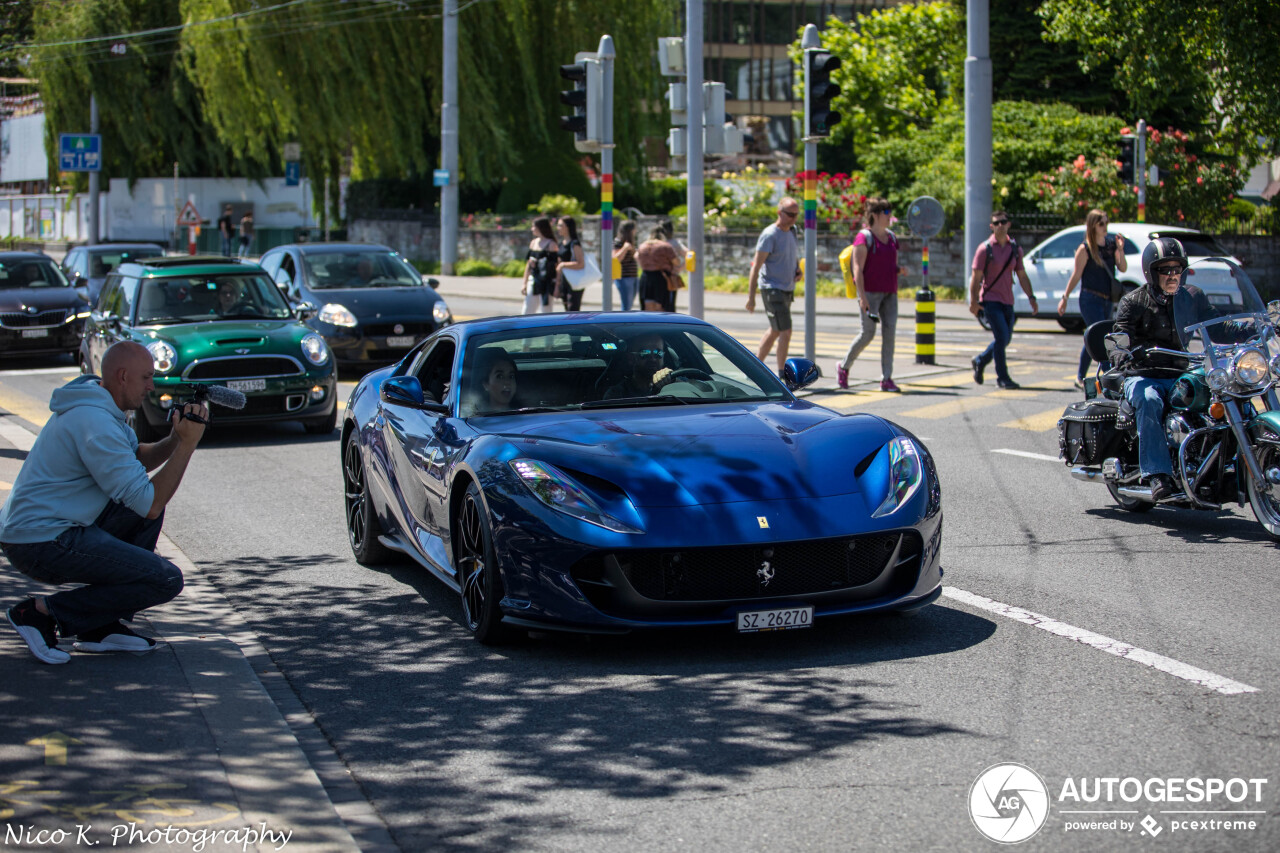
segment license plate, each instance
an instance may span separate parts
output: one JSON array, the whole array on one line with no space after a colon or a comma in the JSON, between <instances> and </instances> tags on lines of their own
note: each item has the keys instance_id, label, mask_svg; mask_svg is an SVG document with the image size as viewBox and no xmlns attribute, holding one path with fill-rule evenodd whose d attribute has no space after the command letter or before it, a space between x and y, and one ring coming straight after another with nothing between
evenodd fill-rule
<instances>
[{"instance_id":1,"label":"license plate","mask_svg":"<svg viewBox=\"0 0 1280 853\"><path fill-rule=\"evenodd\" d=\"M230 389L242 392L261 391L266 389L266 383L265 379L249 379L245 380L230 380L226 382L226 386Z\"/></svg>"},{"instance_id":2,"label":"license plate","mask_svg":"<svg viewBox=\"0 0 1280 853\"><path fill-rule=\"evenodd\" d=\"M414 345L415 341L415 336L388 336L386 342L388 347L410 347Z\"/></svg>"},{"instance_id":3,"label":"license plate","mask_svg":"<svg viewBox=\"0 0 1280 853\"><path fill-rule=\"evenodd\" d=\"M796 606L792 607L740 612L737 615L737 632L742 633L788 630L811 627L813 622L813 606Z\"/></svg>"},{"instance_id":4,"label":"license plate","mask_svg":"<svg viewBox=\"0 0 1280 853\"><path fill-rule=\"evenodd\" d=\"M48 329L40 328L28 329L22 330L21 337L24 338L42 338L47 337L49 333Z\"/></svg>"}]
</instances>

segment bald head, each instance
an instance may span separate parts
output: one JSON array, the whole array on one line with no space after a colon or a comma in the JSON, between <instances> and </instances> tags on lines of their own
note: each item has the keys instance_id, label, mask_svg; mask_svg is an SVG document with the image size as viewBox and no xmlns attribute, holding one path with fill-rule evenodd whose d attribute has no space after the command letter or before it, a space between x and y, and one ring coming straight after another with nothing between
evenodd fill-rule
<instances>
[{"instance_id":1,"label":"bald head","mask_svg":"<svg viewBox=\"0 0 1280 853\"><path fill-rule=\"evenodd\" d=\"M102 385L112 396L119 407L124 411L136 410L142 403L145 393L153 388L154 363L151 355L146 348L136 342L122 341L114 344L104 354L101 367Z\"/></svg>"}]
</instances>

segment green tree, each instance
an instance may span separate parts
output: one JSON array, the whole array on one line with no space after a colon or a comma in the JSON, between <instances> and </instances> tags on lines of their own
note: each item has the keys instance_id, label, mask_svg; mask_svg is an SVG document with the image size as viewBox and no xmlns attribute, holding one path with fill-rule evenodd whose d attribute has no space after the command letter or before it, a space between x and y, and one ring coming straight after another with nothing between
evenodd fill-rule
<instances>
[{"instance_id":1,"label":"green tree","mask_svg":"<svg viewBox=\"0 0 1280 853\"><path fill-rule=\"evenodd\" d=\"M829 19L822 33L822 45L842 60L832 79L841 87L841 93L833 102L833 109L843 117L826 144L851 149L858 158L880 139L909 137L932 126L939 117L958 111L962 92L965 39L962 9L946 0L919 3L903 4L865 14L851 22ZM799 40L792 45L793 60L800 62Z\"/></svg>"},{"instance_id":2,"label":"green tree","mask_svg":"<svg viewBox=\"0 0 1280 853\"><path fill-rule=\"evenodd\" d=\"M1216 142L1230 145L1250 159L1262 154L1255 141L1258 136L1270 138L1273 150L1280 135L1280 62L1280 28L1276 24L1276 6L1269 0L1163 0L1159 4L1143 0L1046 0L1039 10L1051 40L1076 44L1082 53L1081 66L1086 72L1105 63L1114 63L1117 86L1127 94L1129 115L1150 117L1162 110L1190 110L1197 115L1213 115L1217 121L1208 129Z\"/></svg>"}]
</instances>

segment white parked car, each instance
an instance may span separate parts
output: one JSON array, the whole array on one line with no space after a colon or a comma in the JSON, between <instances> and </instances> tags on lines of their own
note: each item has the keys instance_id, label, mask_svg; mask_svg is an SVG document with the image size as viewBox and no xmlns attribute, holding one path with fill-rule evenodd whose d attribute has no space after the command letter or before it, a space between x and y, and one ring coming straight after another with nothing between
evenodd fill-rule
<instances>
[{"instance_id":1,"label":"white parked car","mask_svg":"<svg viewBox=\"0 0 1280 853\"><path fill-rule=\"evenodd\" d=\"M1083 331L1084 325L1079 309L1079 284L1072 290L1064 316L1057 316L1057 305L1073 271L1075 251L1084 239L1085 225L1078 225L1061 230L1031 249L1023 247L1024 265L1040 308L1040 318L1055 319L1068 331ZM1141 254L1143 249L1155 236L1171 236L1181 241L1191 263L1206 257L1224 257L1238 264L1239 260L1228 254L1211 237L1193 229L1147 223L1125 223L1111 222L1107 232L1124 237L1127 272L1116 271L1118 280L1129 290L1142 285ZM1213 302L1239 290L1230 284L1231 270L1225 265L1201 265L1196 269L1193 283L1205 291ZM1014 307L1017 318L1033 317L1029 301L1015 275ZM990 328L983 316L978 318L985 328ZM1220 298L1215 300L1215 290Z\"/></svg>"}]
</instances>

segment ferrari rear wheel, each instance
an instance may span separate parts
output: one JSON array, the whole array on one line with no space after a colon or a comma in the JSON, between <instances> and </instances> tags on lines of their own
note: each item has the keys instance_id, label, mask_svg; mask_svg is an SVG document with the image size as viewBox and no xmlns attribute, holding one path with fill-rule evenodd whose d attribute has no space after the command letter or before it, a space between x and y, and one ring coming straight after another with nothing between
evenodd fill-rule
<instances>
[{"instance_id":1,"label":"ferrari rear wheel","mask_svg":"<svg viewBox=\"0 0 1280 853\"><path fill-rule=\"evenodd\" d=\"M478 486L472 482L468 487L456 523L454 549L455 568L460 586L464 619L468 629L479 642L488 645L497 644L509 638L509 631L502 623L502 616L499 605L503 592L495 557L490 526Z\"/></svg>"},{"instance_id":2,"label":"ferrari rear wheel","mask_svg":"<svg viewBox=\"0 0 1280 853\"><path fill-rule=\"evenodd\" d=\"M382 532L369 496L361 452L354 433L347 440L343 453L343 468L345 511L350 546L358 563L368 566L381 564L388 559L390 552L378 539Z\"/></svg>"}]
</instances>

